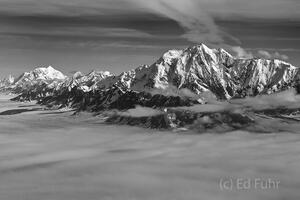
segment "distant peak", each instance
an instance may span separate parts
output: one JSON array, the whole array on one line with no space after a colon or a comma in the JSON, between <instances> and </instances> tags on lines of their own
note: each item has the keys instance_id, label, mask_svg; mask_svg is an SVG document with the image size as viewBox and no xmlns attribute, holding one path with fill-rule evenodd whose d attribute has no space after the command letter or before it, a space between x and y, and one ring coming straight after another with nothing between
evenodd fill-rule
<instances>
[{"instance_id":1,"label":"distant peak","mask_svg":"<svg viewBox=\"0 0 300 200\"><path fill-rule=\"evenodd\" d=\"M88 76L91 75L99 75L108 76L112 76L113 74L111 72L107 71L100 71L92 70L91 72L87 74Z\"/></svg>"},{"instance_id":2,"label":"distant peak","mask_svg":"<svg viewBox=\"0 0 300 200\"><path fill-rule=\"evenodd\" d=\"M107 71L102 71L103 75L108 76L113 75L111 72Z\"/></svg>"},{"instance_id":3,"label":"distant peak","mask_svg":"<svg viewBox=\"0 0 300 200\"><path fill-rule=\"evenodd\" d=\"M75 78L75 79L83 76L83 73L79 71L78 71L74 73L72 77Z\"/></svg>"},{"instance_id":4,"label":"distant peak","mask_svg":"<svg viewBox=\"0 0 300 200\"><path fill-rule=\"evenodd\" d=\"M35 77L35 79L45 79L43 80L50 79L65 79L66 77L63 73L55 69L51 66L47 66L49 67L38 67L33 70L32 71L23 73L19 79L23 77L31 77L28 79L32 79L32 77Z\"/></svg>"}]
</instances>

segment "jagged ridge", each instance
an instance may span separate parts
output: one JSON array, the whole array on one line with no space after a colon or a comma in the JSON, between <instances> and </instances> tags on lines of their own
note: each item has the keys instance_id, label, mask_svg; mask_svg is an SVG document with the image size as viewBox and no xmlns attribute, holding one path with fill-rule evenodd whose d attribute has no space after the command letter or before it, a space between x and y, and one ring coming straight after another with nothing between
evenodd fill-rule
<instances>
[{"instance_id":1,"label":"jagged ridge","mask_svg":"<svg viewBox=\"0 0 300 200\"><path fill-rule=\"evenodd\" d=\"M43 104L61 106L73 106L79 109L83 109L98 110L102 108L114 108L123 109L130 108L136 104L146 106L159 106L192 105L200 101L194 101L200 98L203 92L211 92L219 99L227 99L264 94L268 94L294 87L299 88L299 68L280 60L269 60L256 58L252 59L243 59L235 58L223 49L210 49L205 44L201 44L182 50L171 50L167 52L151 66L145 65L116 76L108 72L98 72L94 71L85 75L79 72L75 73L72 77L68 78L60 72L51 67L45 68L38 68L29 73L25 73L17 79L11 84L6 85L5 88L20 94L15 100L37 100ZM160 104L161 100L157 101L150 100L155 96L153 93L158 90L163 91L160 95L169 94L164 100L165 104ZM186 90L191 93L186 96L181 94L181 90ZM143 101L148 102L153 103L143 103Z\"/></svg>"}]
</instances>

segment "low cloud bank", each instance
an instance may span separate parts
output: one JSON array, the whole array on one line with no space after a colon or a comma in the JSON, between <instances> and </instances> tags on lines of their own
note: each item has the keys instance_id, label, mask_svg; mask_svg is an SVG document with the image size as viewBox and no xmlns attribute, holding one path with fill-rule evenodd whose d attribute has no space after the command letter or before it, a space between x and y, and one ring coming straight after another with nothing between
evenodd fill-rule
<instances>
[{"instance_id":1,"label":"low cloud bank","mask_svg":"<svg viewBox=\"0 0 300 200\"><path fill-rule=\"evenodd\" d=\"M127 110L128 111L122 112L118 112L118 115L124 116L137 117L143 117L159 115L163 113L163 112L159 110L146 107L138 106L135 107L135 108Z\"/></svg>"},{"instance_id":2,"label":"low cloud bank","mask_svg":"<svg viewBox=\"0 0 300 200\"><path fill-rule=\"evenodd\" d=\"M233 99L229 101L213 101L213 100L206 104L187 107L175 107L162 110L138 106L134 109L130 109L124 112L117 112L117 116L134 117L127 124L141 125L142 126L144 122L138 117L151 117L151 120L146 122L151 124L147 127L155 128L159 127L160 128L185 128L198 133L224 133L236 130L243 130L258 133L276 133L281 132L298 133L300 129L300 113L296 111L300 108L300 95L296 94L295 90L290 90L286 91L268 95L264 95L253 97L249 97L242 99Z\"/></svg>"},{"instance_id":3,"label":"low cloud bank","mask_svg":"<svg viewBox=\"0 0 300 200\"><path fill-rule=\"evenodd\" d=\"M231 46L231 50L236 54L234 55L238 58L245 58L249 59L254 57L252 53L253 52L249 52L242 48L243 47L237 46L233 46L232 48Z\"/></svg>"},{"instance_id":4,"label":"low cloud bank","mask_svg":"<svg viewBox=\"0 0 300 200\"><path fill-rule=\"evenodd\" d=\"M227 132L236 129L241 129L257 133L276 133L280 132L295 133L299 133L300 127L300 115L297 111L300 107L300 95L297 95L295 90L289 90L269 95L265 95L253 97L248 97L244 99L234 99L227 102L214 102L202 105L197 105L190 107L180 107L179 109L189 110L193 112L208 113L202 117L196 120L191 128L197 132ZM218 115L222 116L221 119ZM223 123L217 123L221 121Z\"/></svg>"},{"instance_id":5,"label":"low cloud bank","mask_svg":"<svg viewBox=\"0 0 300 200\"><path fill-rule=\"evenodd\" d=\"M191 106L192 107L179 107L179 109L184 109L193 111L198 112L214 112L231 111L235 112L241 110L252 110L256 111L268 109L285 108L291 109L300 108L300 95L297 95L295 90L289 90L285 91L268 95L264 95L253 97L247 97L243 99L234 99L227 101L211 101L207 104Z\"/></svg>"},{"instance_id":6,"label":"low cloud bank","mask_svg":"<svg viewBox=\"0 0 300 200\"><path fill-rule=\"evenodd\" d=\"M295 109L300 108L300 95L297 95L295 90L288 90L282 92L276 93L269 95L264 95L253 97L249 97L242 99L233 99L229 101L216 101L212 100L208 102L210 103L200 105L196 105L188 107L187 106L183 107L176 107L170 109L172 110L188 110L193 112L202 113L230 112L233 113L242 113L254 111L261 111L269 109L273 109L275 110L281 108L291 109ZM160 110L147 107L136 106L136 108L128 110L124 112L118 112L119 115L136 117L149 116L153 116L163 114L164 112Z\"/></svg>"},{"instance_id":7,"label":"low cloud bank","mask_svg":"<svg viewBox=\"0 0 300 200\"><path fill-rule=\"evenodd\" d=\"M288 108L292 109L300 107L300 95L297 95L295 89L285 91L268 95L264 95L253 97L248 97L244 99L234 99L229 102L234 105L238 105L245 108L250 108L254 110L275 109L281 107Z\"/></svg>"}]
</instances>

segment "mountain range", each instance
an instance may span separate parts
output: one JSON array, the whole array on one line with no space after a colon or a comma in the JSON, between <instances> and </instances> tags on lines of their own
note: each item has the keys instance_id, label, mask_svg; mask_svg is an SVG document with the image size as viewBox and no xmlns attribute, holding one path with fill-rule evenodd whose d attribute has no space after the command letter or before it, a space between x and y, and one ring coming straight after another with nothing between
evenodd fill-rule
<instances>
[{"instance_id":1,"label":"mountain range","mask_svg":"<svg viewBox=\"0 0 300 200\"><path fill-rule=\"evenodd\" d=\"M106 71L93 71L87 74L76 72L72 77L67 77L61 72L51 67L39 67L30 72L26 72L17 78L10 77L0 81L0 91L18 94L13 100L22 101L36 100L40 103L52 107L73 107L80 110L90 110L95 111L114 108L121 109L125 109L132 108L137 105L152 107L163 107L188 106L200 103L204 103L209 98L214 98L218 100L226 100L234 98L242 98L248 96L255 96L265 94L269 94L281 91L294 87L299 89L300 72L299 68L288 63L277 59L271 60L256 58L248 59L236 58L223 49L211 49L204 44L200 44L181 50L170 50L163 54L156 62L151 65L144 65L132 70L116 75Z\"/></svg>"}]
</instances>

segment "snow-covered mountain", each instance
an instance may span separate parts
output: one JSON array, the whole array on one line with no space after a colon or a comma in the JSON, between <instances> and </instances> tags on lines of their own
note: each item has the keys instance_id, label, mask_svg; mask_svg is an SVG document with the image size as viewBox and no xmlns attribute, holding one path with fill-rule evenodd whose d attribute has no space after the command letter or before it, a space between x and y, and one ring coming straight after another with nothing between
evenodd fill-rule
<instances>
[{"instance_id":1,"label":"snow-covered mountain","mask_svg":"<svg viewBox=\"0 0 300 200\"><path fill-rule=\"evenodd\" d=\"M87 103L90 107L103 105L108 108L114 102L122 103L117 99L122 99L128 103L141 102L141 99L151 99L153 95L158 94L170 97L174 97L179 96L183 99L189 99L194 101L193 95L200 99L203 93L212 93L219 99L227 99L264 94L268 94L287 89L291 87L299 87L300 73L300 69L284 61L276 60L269 60L257 58L247 59L235 58L223 49L209 49L204 43L181 50L170 50L165 53L156 62L151 65L144 65L116 76L108 72L98 71L93 71L85 75L80 72L76 72L73 76L68 78L58 71L51 67L45 68L38 68L29 73L25 73L13 82L12 87L15 92L21 93L22 98L16 100L29 100L39 97L40 102L55 103L66 106L75 105L78 107L86 107ZM47 96L47 100L41 99ZM168 103L164 105L172 105Z\"/></svg>"},{"instance_id":2,"label":"snow-covered mountain","mask_svg":"<svg viewBox=\"0 0 300 200\"><path fill-rule=\"evenodd\" d=\"M220 99L229 99L235 97L254 96L260 94L268 94L286 89L293 86L300 76L299 68L292 65L286 62L278 60L269 60L257 58L249 59L243 59L235 58L223 49L209 49L205 44L201 44L182 50L172 50L168 51L152 65L145 65L129 71L121 73L119 76L109 76L96 82L97 89L106 89L115 85L125 90L127 89L142 92L142 91L151 92L158 90L167 91L176 89L175 93L183 89L187 89L196 94L200 94L208 91L213 93Z\"/></svg>"},{"instance_id":3,"label":"snow-covered mountain","mask_svg":"<svg viewBox=\"0 0 300 200\"><path fill-rule=\"evenodd\" d=\"M252 59L241 59L235 58L223 49L209 49L205 44L202 44L182 50L171 50L167 52L151 66L146 65L122 74L116 77L107 80L103 80L101 84L104 89L111 85L115 84L121 87L137 91L147 91L151 92L155 89L167 90L169 88L174 86L178 89L188 89L196 94L200 94L206 91L210 91L216 95L219 99L229 99L233 97L240 97L248 95L254 96L260 94L267 94L286 89L288 87L292 86L299 75L299 68L296 67L286 62L278 60L269 60L256 58Z\"/></svg>"},{"instance_id":4,"label":"snow-covered mountain","mask_svg":"<svg viewBox=\"0 0 300 200\"><path fill-rule=\"evenodd\" d=\"M7 85L1 90L9 91L16 94L20 94L20 97L28 97L27 101L28 100L32 100L38 97L47 96L47 95L51 95L53 91L57 89L59 85L63 83L67 77L61 72L57 70L50 66L48 67L39 67L29 72L25 72L17 78L10 82L11 83Z\"/></svg>"},{"instance_id":5,"label":"snow-covered mountain","mask_svg":"<svg viewBox=\"0 0 300 200\"><path fill-rule=\"evenodd\" d=\"M56 80L63 80L66 78L67 78L63 73L57 70L50 66L48 67L39 67L37 68L32 71L23 73L23 74L16 79L13 85L18 86L30 84L32 85L34 83L38 81L46 81L51 80L49 81Z\"/></svg>"}]
</instances>

